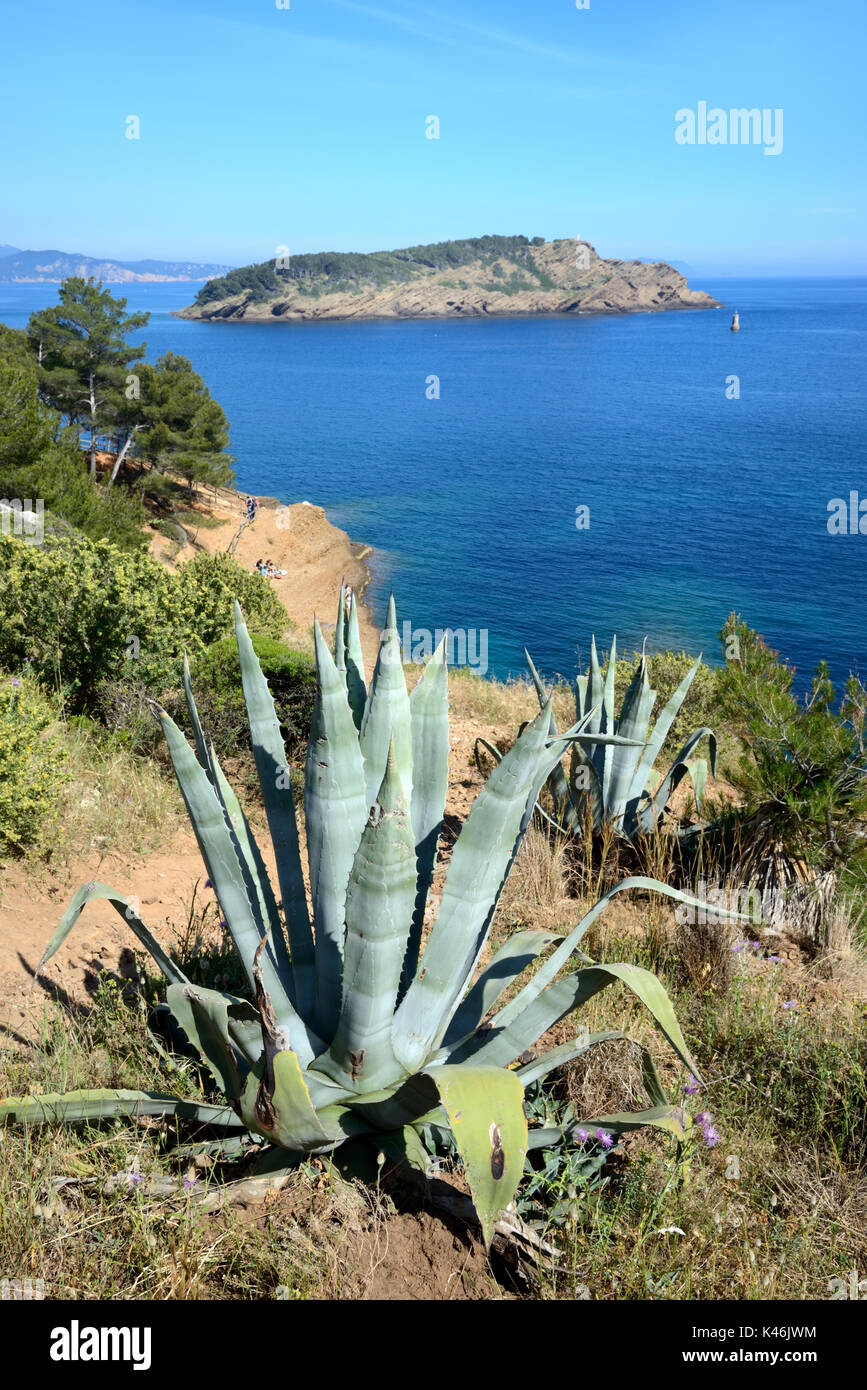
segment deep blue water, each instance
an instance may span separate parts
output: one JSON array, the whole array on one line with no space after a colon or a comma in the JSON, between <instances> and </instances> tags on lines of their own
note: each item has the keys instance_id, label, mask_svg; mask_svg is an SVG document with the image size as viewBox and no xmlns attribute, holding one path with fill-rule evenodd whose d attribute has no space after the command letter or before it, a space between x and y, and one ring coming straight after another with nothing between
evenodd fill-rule
<instances>
[{"instance_id":1,"label":"deep blue water","mask_svg":"<svg viewBox=\"0 0 867 1390\"><path fill-rule=\"evenodd\" d=\"M622 649L680 647L717 659L717 631L733 608L799 667L802 680L823 656L839 679L855 665L867 670L867 535L829 535L828 501L856 490L867 499L865 375L867 279L699 281L726 309L610 317L317 324L199 324L173 319L170 311L190 301L198 286L153 284L111 288L153 315L144 336L150 359L169 349L188 355L228 414L240 488L320 505L354 537L374 545L371 598L378 613L393 584L400 614L416 628L488 628L490 668L499 675L523 671L523 644L546 673L572 673L593 632L606 648L614 631ZM0 320L21 326L33 309L55 301L56 287L0 285ZM576 506L590 507L590 530L575 529ZM740 399L726 399L726 378L739 377ZM426 399L426 380L439 377L440 399ZM728 331L733 308L741 311L741 334Z\"/></svg>"}]
</instances>

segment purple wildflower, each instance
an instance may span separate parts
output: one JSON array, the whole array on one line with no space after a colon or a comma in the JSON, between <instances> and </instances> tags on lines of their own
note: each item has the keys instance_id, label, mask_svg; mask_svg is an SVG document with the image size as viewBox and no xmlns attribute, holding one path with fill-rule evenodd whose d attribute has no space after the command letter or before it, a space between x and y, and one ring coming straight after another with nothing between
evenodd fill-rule
<instances>
[{"instance_id":1,"label":"purple wildflower","mask_svg":"<svg viewBox=\"0 0 867 1390\"><path fill-rule=\"evenodd\" d=\"M702 1111L696 1117L696 1122L701 1128L712 1124L712 1118L709 1112Z\"/></svg>"},{"instance_id":2,"label":"purple wildflower","mask_svg":"<svg viewBox=\"0 0 867 1390\"><path fill-rule=\"evenodd\" d=\"M21 680L16 677L12 677L11 683L13 686L18 687L21 685Z\"/></svg>"},{"instance_id":3,"label":"purple wildflower","mask_svg":"<svg viewBox=\"0 0 867 1390\"><path fill-rule=\"evenodd\" d=\"M798 1007L797 1001L793 1000L787 1000L782 1003L782 1009L787 1010L793 1009Z\"/></svg>"},{"instance_id":4,"label":"purple wildflower","mask_svg":"<svg viewBox=\"0 0 867 1390\"><path fill-rule=\"evenodd\" d=\"M716 1129L711 1125L706 1125L702 1131L705 1142L708 1147L714 1147L719 1141L720 1137Z\"/></svg>"},{"instance_id":5,"label":"purple wildflower","mask_svg":"<svg viewBox=\"0 0 867 1390\"><path fill-rule=\"evenodd\" d=\"M125 1174L126 1180L129 1187L136 1187L145 1181L145 1176L138 1172L131 1171Z\"/></svg>"},{"instance_id":6,"label":"purple wildflower","mask_svg":"<svg viewBox=\"0 0 867 1390\"><path fill-rule=\"evenodd\" d=\"M574 1142L577 1144L585 1144L589 1139L589 1132L583 1128L578 1128L574 1133Z\"/></svg>"},{"instance_id":7,"label":"purple wildflower","mask_svg":"<svg viewBox=\"0 0 867 1390\"><path fill-rule=\"evenodd\" d=\"M690 1072L688 1081L684 1086L683 1090L685 1095L697 1095L700 1089L699 1084L693 1074Z\"/></svg>"},{"instance_id":8,"label":"purple wildflower","mask_svg":"<svg viewBox=\"0 0 867 1390\"><path fill-rule=\"evenodd\" d=\"M600 1128L595 1131L595 1137L604 1149L610 1149L613 1145L614 1141L611 1134Z\"/></svg>"},{"instance_id":9,"label":"purple wildflower","mask_svg":"<svg viewBox=\"0 0 867 1390\"><path fill-rule=\"evenodd\" d=\"M730 948L734 952L742 952L745 948L745 942L737 942Z\"/></svg>"},{"instance_id":10,"label":"purple wildflower","mask_svg":"<svg viewBox=\"0 0 867 1390\"><path fill-rule=\"evenodd\" d=\"M198 1181L198 1174L191 1177L184 1177L183 1184L184 1189L188 1191L192 1189Z\"/></svg>"}]
</instances>

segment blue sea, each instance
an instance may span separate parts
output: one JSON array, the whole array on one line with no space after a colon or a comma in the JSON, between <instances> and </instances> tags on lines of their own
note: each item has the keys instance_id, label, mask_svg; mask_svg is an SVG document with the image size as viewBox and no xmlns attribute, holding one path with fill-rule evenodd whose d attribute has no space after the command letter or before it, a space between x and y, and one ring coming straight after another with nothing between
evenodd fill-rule
<instances>
[{"instance_id":1,"label":"blue sea","mask_svg":"<svg viewBox=\"0 0 867 1390\"><path fill-rule=\"evenodd\" d=\"M717 632L733 609L796 665L801 687L823 657L839 681L855 666L867 673L867 535L830 535L828 501L866 493L867 279L694 280L726 308L628 316L299 324L200 324L171 317L196 292L197 284L148 284L109 288L152 315L143 337L151 360L170 349L188 356L228 415L239 488L263 495L321 503L335 522L373 547L370 598L378 614L393 586L400 618L416 629L487 629L489 670L500 676L522 673L525 644L544 674L573 673L594 635L602 648L616 632L620 650L678 648L719 660ZM0 285L0 320L20 327L33 309L55 302L57 286ZM589 529L576 528L579 507L589 507ZM740 311L741 333L728 331L733 309Z\"/></svg>"}]
</instances>

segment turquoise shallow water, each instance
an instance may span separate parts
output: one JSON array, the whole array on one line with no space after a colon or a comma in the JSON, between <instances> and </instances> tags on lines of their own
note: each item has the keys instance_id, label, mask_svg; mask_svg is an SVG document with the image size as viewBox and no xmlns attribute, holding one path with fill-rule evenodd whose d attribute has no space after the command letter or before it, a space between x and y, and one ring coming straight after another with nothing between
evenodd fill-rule
<instances>
[{"instance_id":1,"label":"turquoise shallow water","mask_svg":"<svg viewBox=\"0 0 867 1390\"><path fill-rule=\"evenodd\" d=\"M796 664L803 680L822 656L839 678L855 665L867 672L867 535L829 535L828 501L856 490L867 499L865 375L867 280L744 280L695 283L725 303L722 310L610 317L320 324L196 324L170 317L196 291L189 285L128 286L129 307L152 311L145 337L151 359L170 348L189 356L229 416L239 487L289 501L314 500L354 537L374 545L371 598L378 611L393 584L401 616L415 628L487 629L489 669L500 675L522 671L524 643L545 673L572 672L592 633L606 647L614 631L622 648L677 646L718 658L717 631L733 608ZM54 301L57 287L0 285L0 320L21 325L33 309ZM590 507L590 530L576 530L576 507ZM726 382L738 376L740 399L727 399ZM429 377L439 378L439 400L426 397ZM734 308L740 311L742 332L728 331Z\"/></svg>"}]
</instances>

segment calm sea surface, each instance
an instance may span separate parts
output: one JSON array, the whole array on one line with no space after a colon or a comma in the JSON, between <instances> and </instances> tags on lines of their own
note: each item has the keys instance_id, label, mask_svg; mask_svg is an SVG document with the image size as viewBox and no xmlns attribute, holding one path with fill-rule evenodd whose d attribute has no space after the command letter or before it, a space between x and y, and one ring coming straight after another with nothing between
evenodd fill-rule
<instances>
[{"instance_id":1,"label":"calm sea surface","mask_svg":"<svg viewBox=\"0 0 867 1390\"><path fill-rule=\"evenodd\" d=\"M419 628L488 629L491 672L521 673L525 644L544 673L572 673L593 632L605 648L615 631L622 649L677 647L718 659L717 631L735 609L807 675L824 656L838 679L856 664L867 673L867 535L832 536L827 531L828 501L856 490L865 498L867 280L762 280L694 281L727 305L722 310L608 317L318 324L200 324L173 319L170 312L193 299L197 285L110 286L152 317L143 336L151 359L170 349L188 356L228 415L239 487L290 502L306 499L325 506L334 521L373 547L371 599L378 613L393 585L400 618ZM20 327L34 309L56 301L56 286L0 285L0 320ZM589 530L575 529L578 506L590 508ZM738 378L739 399L727 399L727 378ZM730 333L731 310L740 310L742 332ZM430 377L439 378L439 399L427 399Z\"/></svg>"}]
</instances>

